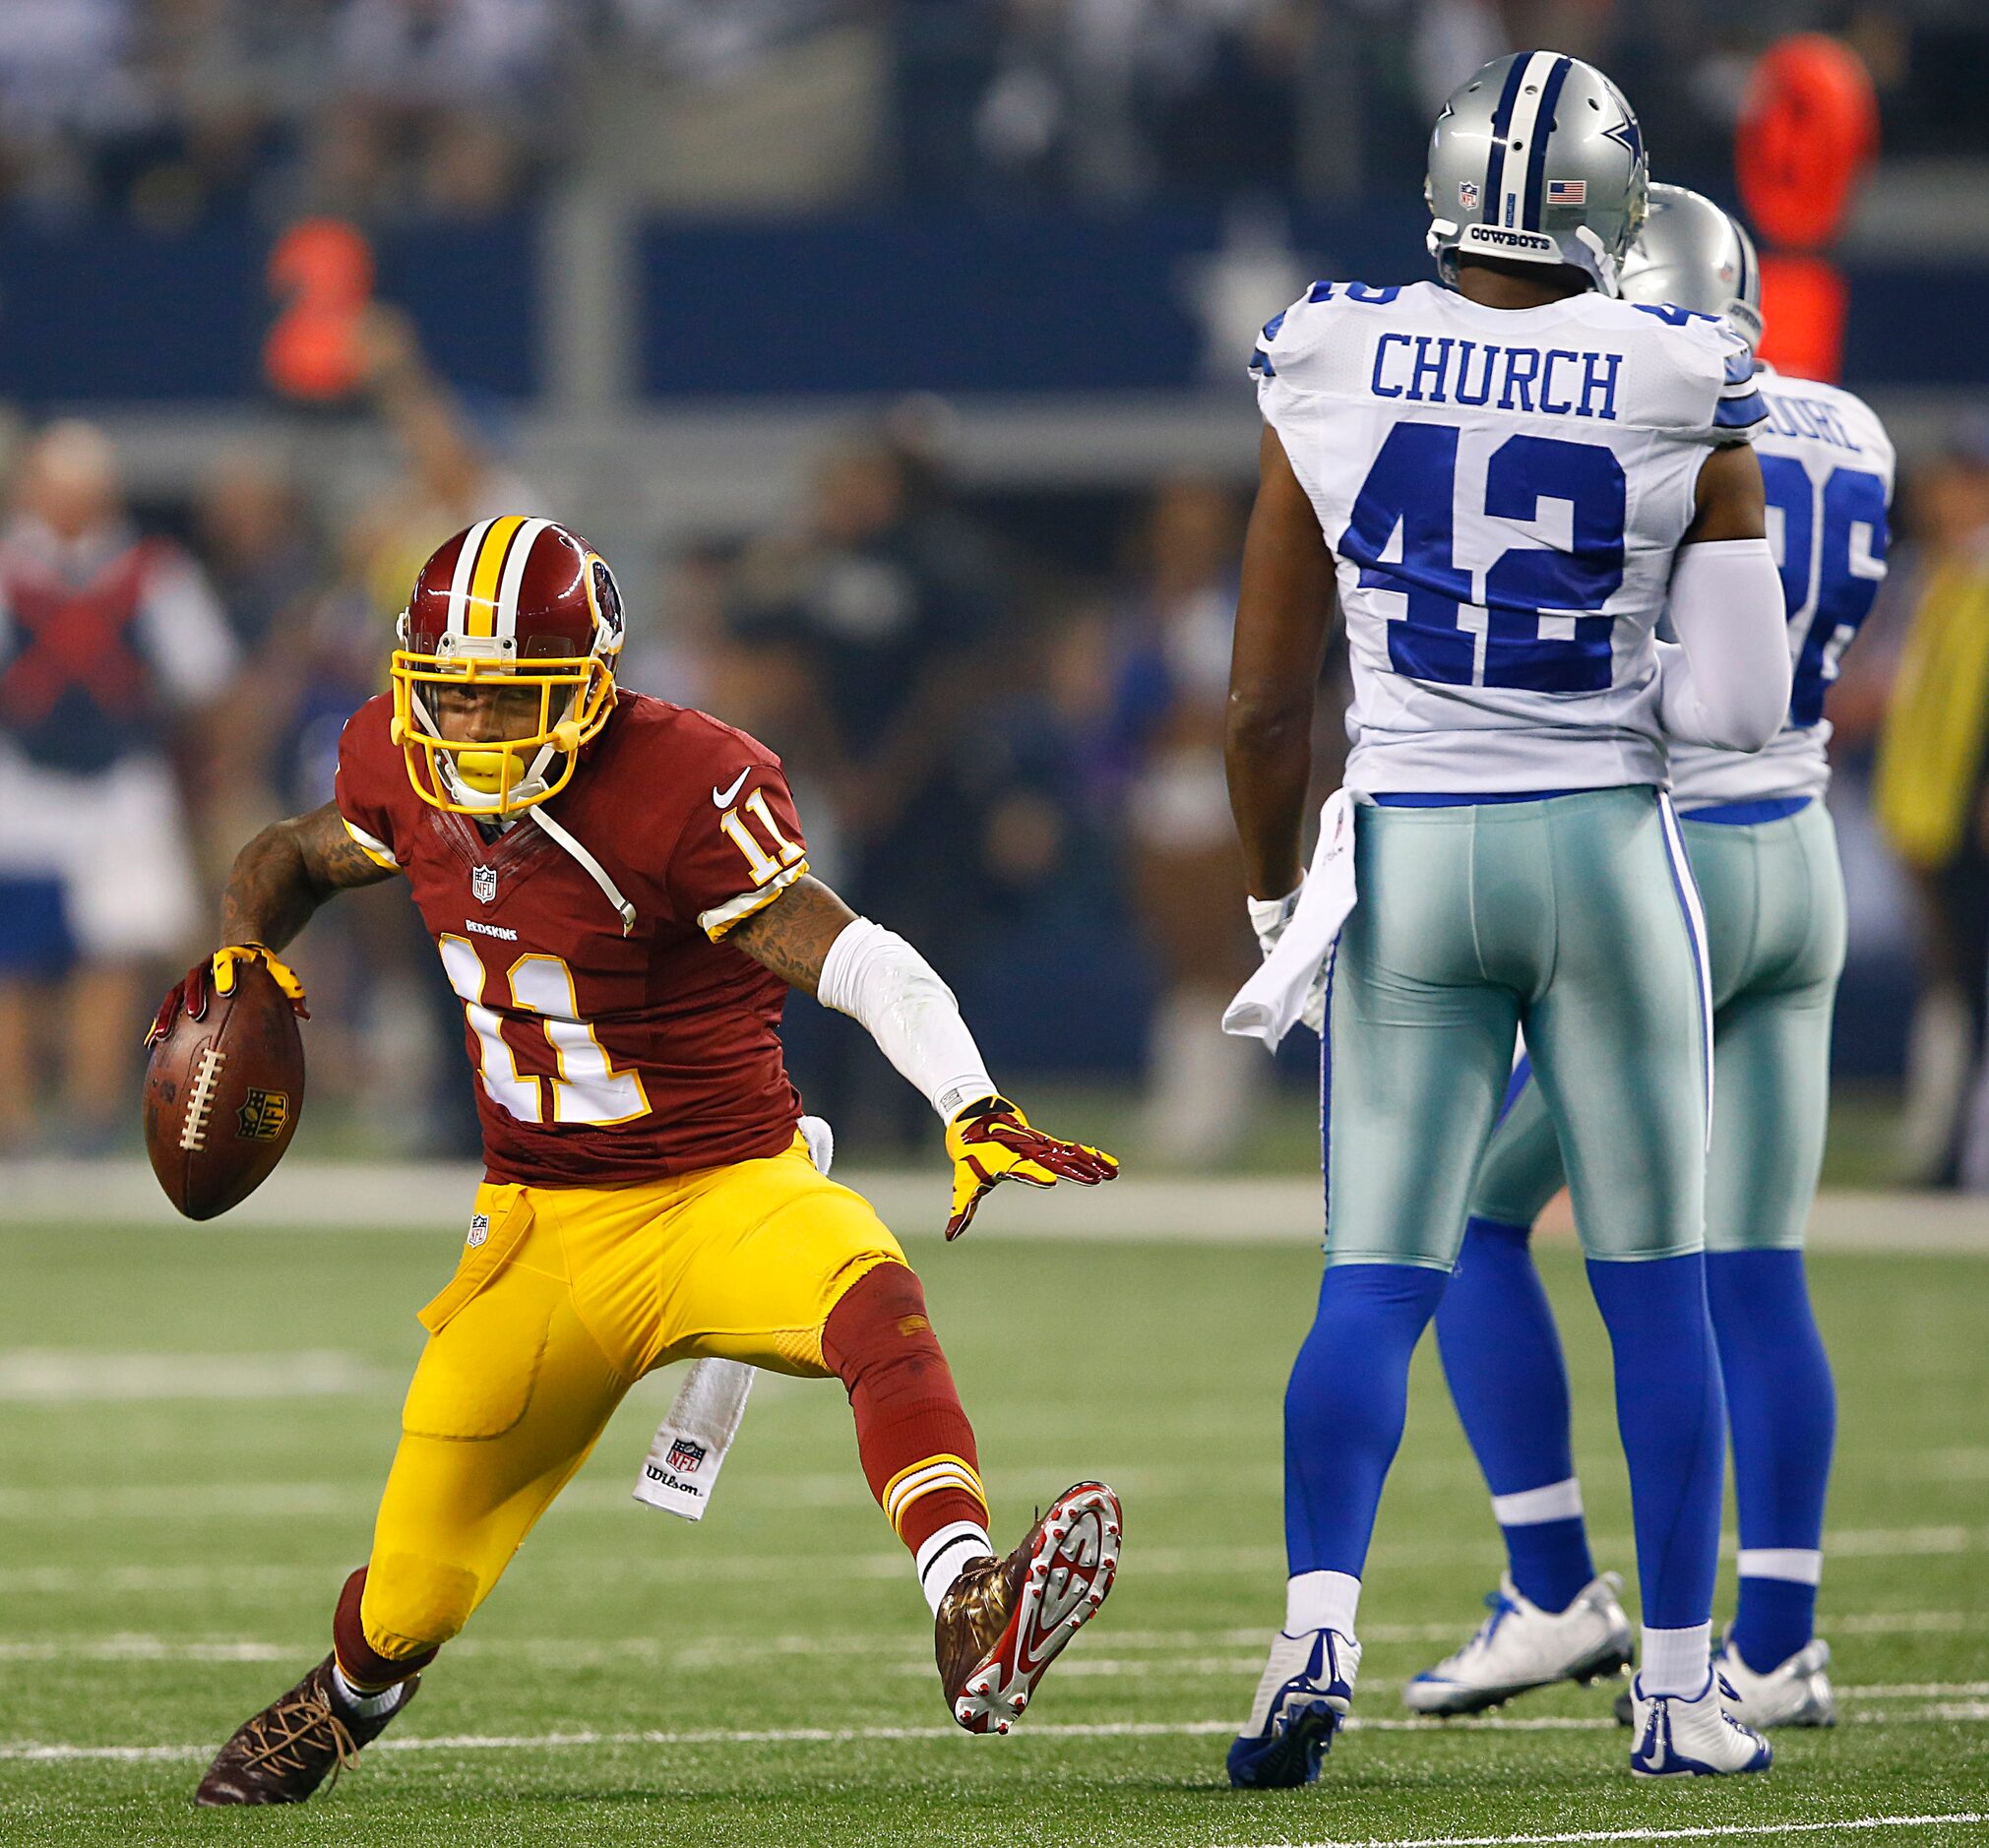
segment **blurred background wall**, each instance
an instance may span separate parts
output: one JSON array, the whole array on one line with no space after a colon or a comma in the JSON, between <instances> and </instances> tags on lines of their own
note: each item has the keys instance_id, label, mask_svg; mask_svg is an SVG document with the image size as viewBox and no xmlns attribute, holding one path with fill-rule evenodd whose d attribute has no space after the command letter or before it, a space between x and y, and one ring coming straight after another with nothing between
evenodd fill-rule
<instances>
[{"instance_id":1,"label":"blurred background wall","mask_svg":"<svg viewBox=\"0 0 1989 1848\"><path fill-rule=\"evenodd\" d=\"M1989 954L1989 14L1964 0L1488 4L1463 0L9 0L0 5L0 463L10 510L0 569L0 1155L134 1147L136 1045L153 993L210 941L214 895L234 849L263 821L325 801L342 719L382 683L393 618L425 552L482 515L528 507L578 525L615 561L633 615L624 680L746 725L789 760L820 873L923 946L956 986L999 1072L1087 1090L1103 1140L1204 1165L1314 1160L1305 1050L1278 1067L1214 1031L1220 999L1250 964L1218 755L1233 574L1259 429L1243 371L1256 327L1316 277L1423 276L1422 146L1441 97L1480 61L1539 41L1602 62L1641 110L1654 173L1735 204L1734 134L1762 47L1793 29L1834 31L1872 75L1885 150L1830 258L1847 288L1840 373L1892 425L1903 457L1890 583L1833 700L1854 944L1837 1022L1839 1174L1989 1185L1989 1088L1976 1078ZM403 895L391 887L342 899L298 949L314 1005L311 1141L363 1153L463 1152L471 1134L459 1017ZM787 1033L804 1090L869 1159L914 1145L922 1108L847 1023L796 1003ZM1322 787L1336 774L1338 663L1320 727ZM1916 774L1873 775L1905 737Z\"/></svg>"}]
</instances>

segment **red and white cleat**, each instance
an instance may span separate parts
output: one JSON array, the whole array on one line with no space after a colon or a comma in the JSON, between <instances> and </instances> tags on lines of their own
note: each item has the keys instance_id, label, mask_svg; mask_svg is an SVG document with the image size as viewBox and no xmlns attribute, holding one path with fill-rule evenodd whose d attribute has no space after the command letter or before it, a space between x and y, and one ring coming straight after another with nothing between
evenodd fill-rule
<instances>
[{"instance_id":1,"label":"red and white cleat","mask_svg":"<svg viewBox=\"0 0 1989 1848\"><path fill-rule=\"evenodd\" d=\"M1007 1733L1026 1710L1038 1681L1068 1642L1101 1606L1116 1573L1123 1522L1119 1502L1109 1487L1088 1481L1061 1494L1005 1561L985 1558L968 1563L941 1604L936 1621L936 1656L946 1695L957 1723L973 1733Z\"/></svg>"}]
</instances>

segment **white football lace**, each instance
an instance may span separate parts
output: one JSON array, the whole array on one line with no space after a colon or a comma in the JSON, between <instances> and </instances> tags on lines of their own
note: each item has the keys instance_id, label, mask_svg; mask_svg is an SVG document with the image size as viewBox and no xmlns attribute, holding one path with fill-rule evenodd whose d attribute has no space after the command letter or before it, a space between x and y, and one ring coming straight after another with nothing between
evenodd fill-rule
<instances>
[{"instance_id":1,"label":"white football lace","mask_svg":"<svg viewBox=\"0 0 1989 1848\"><path fill-rule=\"evenodd\" d=\"M199 1152L204 1146L206 1133L221 1069L227 1056L212 1041L203 1049L189 1094L179 1144L182 1151Z\"/></svg>"}]
</instances>

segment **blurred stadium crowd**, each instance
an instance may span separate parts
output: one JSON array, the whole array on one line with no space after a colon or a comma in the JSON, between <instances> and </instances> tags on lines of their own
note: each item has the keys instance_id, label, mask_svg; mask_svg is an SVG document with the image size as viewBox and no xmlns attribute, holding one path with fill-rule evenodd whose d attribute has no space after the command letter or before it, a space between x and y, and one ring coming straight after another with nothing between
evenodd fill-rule
<instances>
[{"instance_id":1,"label":"blurred stadium crowd","mask_svg":"<svg viewBox=\"0 0 1989 1848\"><path fill-rule=\"evenodd\" d=\"M1039 1020L1038 1032L1099 1031L1098 1066L1143 1064L1154 1136L1179 1161L1217 1163L1235 1152L1272 1070L1255 1048L1213 1031L1222 1002L1251 965L1220 761L1222 708L1245 481L1179 477L1088 512L1095 546L1038 545L1027 510L959 494L929 406L908 403L848 431L815 458L806 494L777 526L743 544L686 548L651 574L660 593L633 607L625 683L715 710L777 744L792 769L817 868L858 903L905 929L972 998L974 972L1029 963L1095 991ZM533 487L487 447L393 309L376 307L366 321L369 410L397 436L404 477L353 516L311 503L276 453L242 452L215 464L190 505L130 510L108 439L77 419L14 432L0 562L0 1149L90 1151L127 1144L139 1024L162 973L205 943L214 893L235 847L263 821L328 800L342 719L382 685L393 617L430 547L471 520L536 503ZM1922 1178L1989 1182L1989 1085L1965 1108L1989 963L1989 428L1966 422L1907 473L1890 584L1834 697L1841 812L1862 832L1867 813L1920 898L1928 981L1914 1057L1929 1102L1908 1159ZM311 932L313 1095L352 1109L369 1149L473 1148L456 1010L413 916L393 887L350 895ZM819 1011L795 1008L788 1028L808 1095L873 1151L915 1134L919 1103ZM1337 726L1320 737L1321 780L1336 776Z\"/></svg>"},{"instance_id":2,"label":"blurred stadium crowd","mask_svg":"<svg viewBox=\"0 0 1989 1848\"><path fill-rule=\"evenodd\" d=\"M42 216L108 207L171 226L209 212L491 215L553 182L572 157L628 164L632 183L688 208L809 184L819 197L976 196L988 200L1346 196L1365 185L1418 179L1428 121L1456 76L1517 41L1548 41L1602 63L1626 83L1674 178L1706 172L1723 161L1753 51L1817 9L1797 3L1738 10L1703 0L1493 3L1489 0L8 0L0 9L0 198ZM1953 156L1989 151L1989 126L1969 78L1989 54L1989 16L1945 0L1837 8L1880 87L1889 149ZM844 143L844 158L823 158L825 139ZM781 172L780 147L808 177Z\"/></svg>"},{"instance_id":3,"label":"blurred stadium crowd","mask_svg":"<svg viewBox=\"0 0 1989 1848\"><path fill-rule=\"evenodd\" d=\"M0 0L0 220L179 227L224 210L280 227L307 210L417 224L556 203L579 166L617 159L650 208L814 207L843 197L1040 204L1353 196L1414 201L1430 110L1460 71L1528 38L1601 58L1626 79L1671 178L1724 167L1749 57L1766 36L1817 9L1480 4L1480 0ZM633 600L625 684L710 708L767 739L790 764L817 871L932 955L1003 1067L1140 1076L1152 1132L1125 1152L1208 1164L1238 1155L1274 1070L1213 1023L1255 953L1243 913L1219 753L1230 618L1247 478L1152 472L1143 487L974 488L956 466L944 405L912 398L852 421L815 456L791 507L758 530L673 537L660 557L610 548ZM464 524L549 499L430 362L407 317L375 303L357 321L357 391L339 423L391 435L401 475L356 504L297 462L322 422L219 454L133 505L105 431L54 411L7 425L0 456L0 1155L135 1147L131 1103L148 998L208 940L214 895L235 848L264 822L328 800L340 725L383 682L392 622L424 556ZM1905 1051L1907 1178L1989 1188L1989 425L1960 417L1905 454L1890 583L1832 701L1854 916L1889 915L1881 957L1900 961L1908 913L1920 968L1844 990L1871 1016L1918 994ZM372 1153L474 1150L459 1011L409 909L392 887L351 895L311 930L313 1115ZM1890 149L1989 158L1989 121L1965 76L1989 60L1989 15L1912 0L1840 19L1878 79ZM922 1132L920 1105L844 1022L797 1006L787 1035L808 1099L872 1155ZM1336 778L1340 736L1331 721L1320 736L1321 782Z\"/></svg>"},{"instance_id":4,"label":"blurred stadium crowd","mask_svg":"<svg viewBox=\"0 0 1989 1848\"><path fill-rule=\"evenodd\" d=\"M1125 990L1159 989L1160 1111L1206 1138L1181 1153L1220 1158L1241 1132L1260 1062L1208 1029L1254 950L1239 906L1219 746L1242 501L1237 483L1182 477L1100 517L1110 541L1095 573L1037 555L956 495L921 405L849 430L815 460L806 496L779 527L742 545L688 549L657 572L661 606L632 609L624 684L710 708L777 744L809 824L812 864L852 898L909 932L949 971L971 968L989 940L1053 939ZM139 1017L160 967L204 942L212 895L235 847L262 822L329 800L342 720L382 684L393 620L424 556L469 521L537 503L426 366L404 320L383 306L365 324L370 408L398 436L405 476L343 523L300 493L277 454L244 452L216 465L192 503L134 520L103 433L76 419L16 433L0 569L0 803L14 819L0 833L0 1150L123 1146ZM438 1125L432 1099L465 1086L431 1081L461 1030L412 915L392 890L355 894L313 929L313 1086L356 1097L385 1147L474 1146L467 1113ZM852 1058L868 1047L796 1010L790 1024L811 1099L874 1142L910 1133L920 1100ZM1137 918L1151 970L1118 968L1127 919Z\"/></svg>"}]
</instances>

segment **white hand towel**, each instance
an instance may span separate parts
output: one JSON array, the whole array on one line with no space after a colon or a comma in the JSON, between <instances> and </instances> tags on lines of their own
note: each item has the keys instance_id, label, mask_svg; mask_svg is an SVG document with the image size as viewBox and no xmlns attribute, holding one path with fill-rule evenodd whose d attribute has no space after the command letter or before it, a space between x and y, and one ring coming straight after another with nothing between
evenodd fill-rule
<instances>
[{"instance_id":1,"label":"white hand towel","mask_svg":"<svg viewBox=\"0 0 1989 1848\"><path fill-rule=\"evenodd\" d=\"M1228 1005L1221 1019L1224 1032L1259 1038L1274 1051L1302 1016L1309 992L1327 961L1357 899L1354 853L1355 822L1352 800L1342 788L1329 797L1321 810L1319 838L1297 908L1272 954Z\"/></svg>"},{"instance_id":2,"label":"white hand towel","mask_svg":"<svg viewBox=\"0 0 1989 1848\"><path fill-rule=\"evenodd\" d=\"M740 1428L756 1370L745 1363L711 1357L694 1362L654 1436L633 1491L638 1502L694 1521L702 1519L724 1458ZM834 1139L830 1124L818 1117L803 1116L798 1126L813 1164L826 1176L833 1160Z\"/></svg>"}]
</instances>

